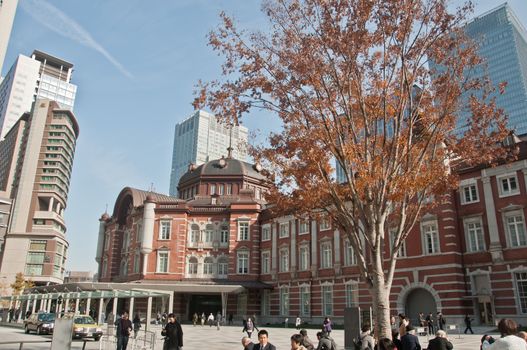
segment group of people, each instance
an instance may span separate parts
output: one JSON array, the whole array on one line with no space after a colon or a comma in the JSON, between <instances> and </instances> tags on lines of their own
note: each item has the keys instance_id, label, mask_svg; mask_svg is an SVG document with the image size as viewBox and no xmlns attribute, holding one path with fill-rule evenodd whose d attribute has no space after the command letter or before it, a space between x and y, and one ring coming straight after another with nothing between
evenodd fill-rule
<instances>
[{"instance_id":1,"label":"group of people","mask_svg":"<svg viewBox=\"0 0 527 350\"><path fill-rule=\"evenodd\" d=\"M439 330L443 330L446 324L446 320L441 311L437 311L435 317L431 311L426 317L421 311L418 316L419 322L420 327L428 328L428 334L434 334L435 331Z\"/></svg>"},{"instance_id":2,"label":"group of people","mask_svg":"<svg viewBox=\"0 0 527 350\"><path fill-rule=\"evenodd\" d=\"M199 313L194 313L192 317L193 326L196 326L197 324L201 324L201 326L204 326L206 322L211 328L214 325L216 325L219 331L220 324L225 324L225 320L221 313L218 311L215 317L211 311L207 317L204 312L200 315L197 314ZM229 324L232 324L233 316L231 313L229 316Z\"/></svg>"},{"instance_id":3,"label":"group of people","mask_svg":"<svg viewBox=\"0 0 527 350\"><path fill-rule=\"evenodd\" d=\"M333 339L328 335L330 334L321 331L317 333L318 343L316 348L313 341L309 338L305 329L303 329L297 334L293 334L290 339L291 343L291 350L337 350L337 345ZM258 331L258 343L253 343L250 337L245 336L240 340L243 347L243 350L276 350L276 347L269 342L269 337L268 332L264 329Z\"/></svg>"}]
</instances>

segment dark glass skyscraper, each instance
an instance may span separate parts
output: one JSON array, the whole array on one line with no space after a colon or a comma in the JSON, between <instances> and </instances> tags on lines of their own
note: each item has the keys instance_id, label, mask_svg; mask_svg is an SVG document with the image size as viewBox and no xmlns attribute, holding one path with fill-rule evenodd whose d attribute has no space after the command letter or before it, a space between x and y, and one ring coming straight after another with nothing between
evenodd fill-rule
<instances>
[{"instance_id":1,"label":"dark glass skyscraper","mask_svg":"<svg viewBox=\"0 0 527 350\"><path fill-rule=\"evenodd\" d=\"M480 55L486 62L489 75L494 85L506 81L507 85L505 94L497 96L497 105L504 109L509 118L508 127L518 134L527 134L527 32L506 2L498 7L477 17L466 25L466 34L478 42ZM463 118L460 118L460 129L463 129Z\"/></svg>"}]
</instances>

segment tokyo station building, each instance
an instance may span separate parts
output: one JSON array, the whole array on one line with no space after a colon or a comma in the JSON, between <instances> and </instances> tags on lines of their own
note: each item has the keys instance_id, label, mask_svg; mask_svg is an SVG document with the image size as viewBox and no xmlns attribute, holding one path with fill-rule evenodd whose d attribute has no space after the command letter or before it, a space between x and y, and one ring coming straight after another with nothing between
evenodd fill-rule
<instances>
[{"instance_id":1,"label":"tokyo station building","mask_svg":"<svg viewBox=\"0 0 527 350\"><path fill-rule=\"evenodd\" d=\"M335 228L329 219L310 220L293 215L274 217L263 197L270 184L259 166L227 157L189 168L179 183L179 197L174 197L126 187L117 198L112 215L101 216L96 258L99 265L99 283L122 284L171 294L167 311L173 311L185 322L195 313L234 315L235 319L257 314L259 324L291 322L298 316L310 324L319 324L328 315L336 323L343 323L345 307L358 306L363 310L370 310L371 300L366 285L360 280L355 258L346 235ZM465 314L472 315L478 324L493 324L502 317L512 318L523 324L527 323L527 232L525 223L527 200L527 142L514 136L518 156L513 160L493 166L457 169L460 177L459 188L433 200L438 201L432 210L424 212L401 249L390 297L392 314L406 313L416 325L418 313L442 312L449 324L462 324ZM150 305L137 300L134 310L156 312ZM385 249L387 257L391 238L386 237ZM127 300L118 307L127 308Z\"/></svg>"}]
</instances>

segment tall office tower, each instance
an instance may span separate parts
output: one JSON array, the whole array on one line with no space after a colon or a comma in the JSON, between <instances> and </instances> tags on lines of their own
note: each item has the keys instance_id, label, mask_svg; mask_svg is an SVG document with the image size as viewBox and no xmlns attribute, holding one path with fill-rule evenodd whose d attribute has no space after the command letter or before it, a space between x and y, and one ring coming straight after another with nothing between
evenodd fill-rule
<instances>
[{"instance_id":1,"label":"tall office tower","mask_svg":"<svg viewBox=\"0 0 527 350\"><path fill-rule=\"evenodd\" d=\"M233 126L232 128L218 122L215 116L204 111L198 110L188 118L176 125L175 130L170 185L169 192L171 196L177 196L177 189L178 183L181 177L188 169L190 163L198 165L202 164L207 161L220 158L227 155L227 148L232 145L232 157L239 160L245 161L247 158L247 151L248 129L242 126Z\"/></svg>"},{"instance_id":2,"label":"tall office tower","mask_svg":"<svg viewBox=\"0 0 527 350\"><path fill-rule=\"evenodd\" d=\"M68 244L66 237L66 226L63 214L66 207L76 142L80 130L75 117L71 110L62 108L57 102L46 99L37 99L33 106L31 113L25 113L0 143L0 165L10 168L1 173L0 184L5 187L13 203L7 231L1 251L0 278L5 278L8 285L14 280L16 273L23 272L27 279L32 279L38 285L50 283L62 283Z\"/></svg>"},{"instance_id":3,"label":"tall office tower","mask_svg":"<svg viewBox=\"0 0 527 350\"><path fill-rule=\"evenodd\" d=\"M477 17L467 24L465 28L466 34L478 43L480 56L485 59L488 66L488 73L494 85L506 80L507 84L505 95L497 95L497 105L503 109L509 118L508 127L513 130L519 135L527 133L527 32L506 2L498 7ZM466 121L462 113L460 120L459 128L462 132ZM482 66L476 74L481 74L483 70Z\"/></svg>"},{"instance_id":4,"label":"tall office tower","mask_svg":"<svg viewBox=\"0 0 527 350\"><path fill-rule=\"evenodd\" d=\"M0 77L1 75L2 69L9 40L13 23L15 17L18 1L19 0L0 0Z\"/></svg>"},{"instance_id":5,"label":"tall office tower","mask_svg":"<svg viewBox=\"0 0 527 350\"><path fill-rule=\"evenodd\" d=\"M20 117L24 113L29 111L33 102L38 98L46 98L58 102L61 108L73 110L77 86L70 83L73 68L72 64L63 60L37 50L29 57L20 54L15 62L0 85L0 140L2 140L10 129Z\"/></svg>"}]
</instances>

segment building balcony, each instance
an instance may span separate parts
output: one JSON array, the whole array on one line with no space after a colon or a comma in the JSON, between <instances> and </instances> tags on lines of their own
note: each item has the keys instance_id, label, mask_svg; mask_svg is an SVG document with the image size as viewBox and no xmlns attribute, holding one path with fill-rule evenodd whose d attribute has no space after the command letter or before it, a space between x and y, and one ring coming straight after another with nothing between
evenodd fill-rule
<instances>
[{"instance_id":1,"label":"building balcony","mask_svg":"<svg viewBox=\"0 0 527 350\"><path fill-rule=\"evenodd\" d=\"M33 217L34 220L38 219L49 220L54 220L65 226L65 224L64 220L61 215L58 214L52 211L35 211ZM40 227L45 227L49 225L35 225ZM51 227L53 226L48 226Z\"/></svg>"}]
</instances>

